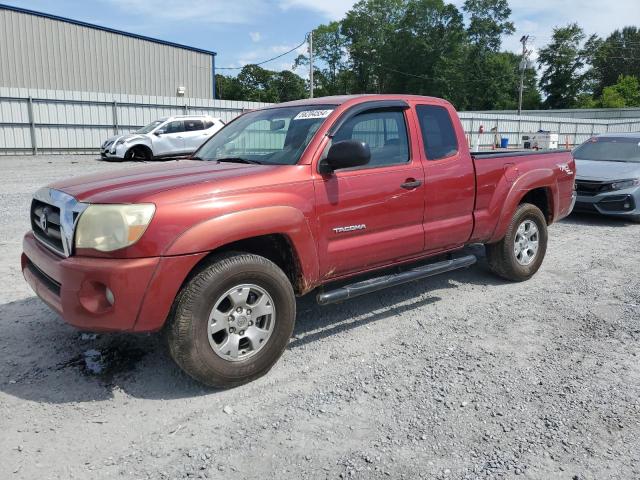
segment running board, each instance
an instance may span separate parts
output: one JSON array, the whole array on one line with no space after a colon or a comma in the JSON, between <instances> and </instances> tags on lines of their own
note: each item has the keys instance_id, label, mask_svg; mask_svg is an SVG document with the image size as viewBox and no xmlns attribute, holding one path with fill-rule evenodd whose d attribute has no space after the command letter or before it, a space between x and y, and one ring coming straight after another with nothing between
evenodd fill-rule
<instances>
[{"instance_id":1,"label":"running board","mask_svg":"<svg viewBox=\"0 0 640 480\"><path fill-rule=\"evenodd\" d=\"M467 255L465 256L451 259L422 266L398 273L385 275L365 280L341 287L334 290L319 293L316 298L319 305L325 305L342 301L391 287L458 269L468 267L476 263L477 259L475 255Z\"/></svg>"}]
</instances>

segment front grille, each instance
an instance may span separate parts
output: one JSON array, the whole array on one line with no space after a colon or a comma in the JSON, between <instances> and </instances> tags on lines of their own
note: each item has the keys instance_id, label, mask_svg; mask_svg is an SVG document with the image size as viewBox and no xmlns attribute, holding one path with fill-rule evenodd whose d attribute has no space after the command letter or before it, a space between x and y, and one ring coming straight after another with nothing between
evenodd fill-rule
<instances>
[{"instance_id":1,"label":"front grille","mask_svg":"<svg viewBox=\"0 0 640 480\"><path fill-rule=\"evenodd\" d=\"M33 198L31 206L31 224L33 232L38 239L62 255L64 255L63 234L61 226L60 209L57 207Z\"/></svg>"},{"instance_id":2,"label":"front grille","mask_svg":"<svg viewBox=\"0 0 640 480\"><path fill-rule=\"evenodd\" d=\"M578 195L585 196L594 196L612 190L612 182L595 181L581 180L576 180L576 190Z\"/></svg>"},{"instance_id":3,"label":"front grille","mask_svg":"<svg viewBox=\"0 0 640 480\"><path fill-rule=\"evenodd\" d=\"M58 296L60 296L61 288L61 284L53 279L41 270L34 264L28 259L27 260L26 266L31 273L40 280L40 282L46 286L49 290Z\"/></svg>"},{"instance_id":4,"label":"front grille","mask_svg":"<svg viewBox=\"0 0 640 480\"><path fill-rule=\"evenodd\" d=\"M577 201L575 204L573 211L577 213L601 213L595 207L593 203L581 202Z\"/></svg>"}]
</instances>

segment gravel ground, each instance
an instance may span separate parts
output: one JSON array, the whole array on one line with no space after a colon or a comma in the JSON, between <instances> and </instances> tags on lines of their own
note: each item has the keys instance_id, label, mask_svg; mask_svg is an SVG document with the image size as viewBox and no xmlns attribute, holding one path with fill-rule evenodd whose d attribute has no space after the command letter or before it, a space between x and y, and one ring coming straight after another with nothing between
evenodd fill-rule
<instances>
[{"instance_id":1,"label":"gravel ground","mask_svg":"<svg viewBox=\"0 0 640 480\"><path fill-rule=\"evenodd\" d=\"M531 281L518 284L505 283L488 273L484 260L472 268L327 307L316 306L310 296L300 299L296 333L282 359L267 376L245 386L225 391L207 390L186 377L168 358L157 335L83 335L67 326L32 294L19 273L20 236L27 229L30 194L39 186L61 177L126 166L102 163L89 157L42 156L38 157L0 157L2 181L0 323L0 478L103 478L448 478L623 479L640 478L640 346L640 225L577 215L551 227L548 254L541 270ZM89 360L97 361L103 372L93 374Z\"/></svg>"}]
</instances>

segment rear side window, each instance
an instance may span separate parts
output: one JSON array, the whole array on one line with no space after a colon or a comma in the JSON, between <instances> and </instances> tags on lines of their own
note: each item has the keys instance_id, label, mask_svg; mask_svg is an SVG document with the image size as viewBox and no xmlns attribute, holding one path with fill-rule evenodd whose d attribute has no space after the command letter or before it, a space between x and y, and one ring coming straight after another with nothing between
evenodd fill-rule
<instances>
[{"instance_id":1,"label":"rear side window","mask_svg":"<svg viewBox=\"0 0 640 480\"><path fill-rule=\"evenodd\" d=\"M428 160L436 160L454 155L458 150L457 138L455 132L449 113L444 107L428 105L418 105L416 109L425 146L425 152Z\"/></svg>"},{"instance_id":2,"label":"rear side window","mask_svg":"<svg viewBox=\"0 0 640 480\"><path fill-rule=\"evenodd\" d=\"M205 120L204 123L204 129L208 129L212 127L213 127L214 124L213 121L209 120Z\"/></svg>"},{"instance_id":3,"label":"rear side window","mask_svg":"<svg viewBox=\"0 0 640 480\"><path fill-rule=\"evenodd\" d=\"M200 120L186 120L184 121L185 125L185 130L188 131L193 131L202 130L204 129L203 122Z\"/></svg>"}]
</instances>

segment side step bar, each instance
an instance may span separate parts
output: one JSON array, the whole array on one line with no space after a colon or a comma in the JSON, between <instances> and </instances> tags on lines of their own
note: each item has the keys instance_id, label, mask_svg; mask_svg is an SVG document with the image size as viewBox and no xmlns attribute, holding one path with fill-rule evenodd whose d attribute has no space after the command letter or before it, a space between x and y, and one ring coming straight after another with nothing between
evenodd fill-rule
<instances>
[{"instance_id":1,"label":"side step bar","mask_svg":"<svg viewBox=\"0 0 640 480\"><path fill-rule=\"evenodd\" d=\"M409 270L394 274L390 274L365 280L344 286L337 289L319 293L316 298L319 305L325 305L338 302L391 287L458 269L468 267L476 263L477 259L475 255L465 255L465 256L438 262L414 268Z\"/></svg>"}]
</instances>

